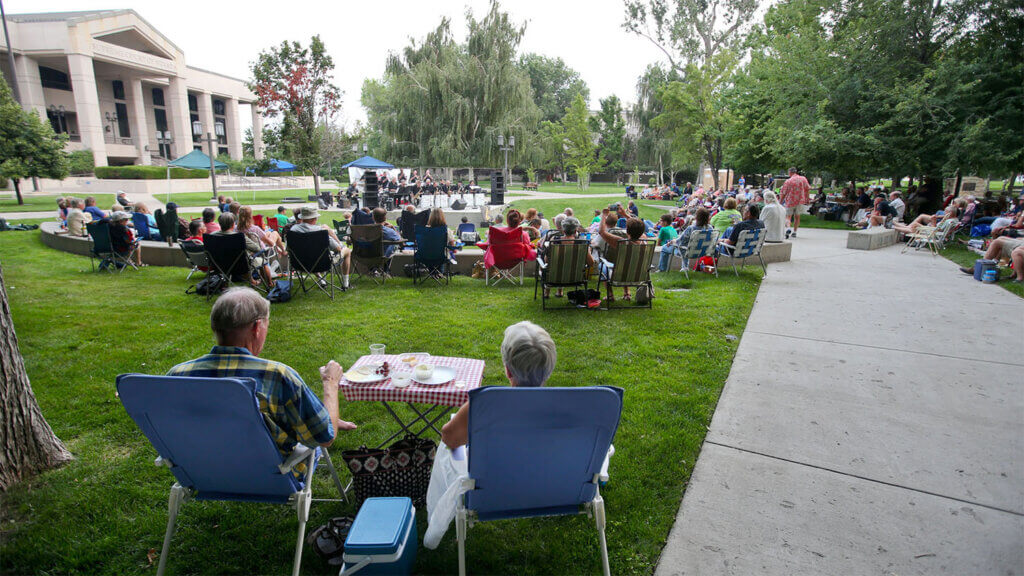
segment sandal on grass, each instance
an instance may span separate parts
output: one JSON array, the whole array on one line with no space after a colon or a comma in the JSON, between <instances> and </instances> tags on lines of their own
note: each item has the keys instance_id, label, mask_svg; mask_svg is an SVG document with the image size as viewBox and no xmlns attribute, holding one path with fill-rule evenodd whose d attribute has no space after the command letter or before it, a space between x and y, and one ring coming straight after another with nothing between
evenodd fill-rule
<instances>
[{"instance_id":1,"label":"sandal on grass","mask_svg":"<svg viewBox=\"0 0 1024 576\"><path fill-rule=\"evenodd\" d=\"M331 566L339 566L343 564L344 544L353 523L353 517L336 517L330 519L326 524L319 527L307 536L306 542L315 552Z\"/></svg>"}]
</instances>

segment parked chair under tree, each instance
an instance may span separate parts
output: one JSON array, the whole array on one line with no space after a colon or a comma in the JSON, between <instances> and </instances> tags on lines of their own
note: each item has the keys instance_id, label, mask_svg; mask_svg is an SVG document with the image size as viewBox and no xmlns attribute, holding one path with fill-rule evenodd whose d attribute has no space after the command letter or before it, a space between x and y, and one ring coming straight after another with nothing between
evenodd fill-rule
<instances>
[{"instance_id":1,"label":"parked chair under tree","mask_svg":"<svg viewBox=\"0 0 1024 576\"><path fill-rule=\"evenodd\" d=\"M344 498L342 485L327 451L298 444L287 458L282 457L260 411L255 382L248 378L202 378L125 374L118 376L116 385L118 396L129 415L157 451L156 465L168 467L176 480L171 488L168 504L169 518L157 569L157 576L162 576L165 570L178 513L182 505L190 499L285 504L297 509L298 529L292 571L293 576L299 575L306 527L312 500L312 477L321 458L340 494ZM305 464L305 475L298 477L292 472L299 464Z\"/></svg>"}]
</instances>

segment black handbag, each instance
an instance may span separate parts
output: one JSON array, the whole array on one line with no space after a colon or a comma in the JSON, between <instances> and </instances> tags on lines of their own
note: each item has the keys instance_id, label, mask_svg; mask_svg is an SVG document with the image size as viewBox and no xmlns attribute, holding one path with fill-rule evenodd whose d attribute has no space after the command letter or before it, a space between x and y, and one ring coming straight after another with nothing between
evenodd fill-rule
<instances>
[{"instance_id":1,"label":"black handbag","mask_svg":"<svg viewBox=\"0 0 1024 576\"><path fill-rule=\"evenodd\" d=\"M437 445L434 441L409 435L384 449L370 449L362 445L359 449L343 451L341 456L353 477L352 489L357 505L361 505L365 499L373 497L384 497L405 496L412 499L414 506L420 507L424 506Z\"/></svg>"}]
</instances>

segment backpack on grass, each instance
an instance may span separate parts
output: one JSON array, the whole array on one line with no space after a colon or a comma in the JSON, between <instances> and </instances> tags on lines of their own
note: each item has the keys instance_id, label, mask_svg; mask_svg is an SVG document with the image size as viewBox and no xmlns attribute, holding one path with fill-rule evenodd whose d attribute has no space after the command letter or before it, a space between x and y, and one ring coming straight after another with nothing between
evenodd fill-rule
<instances>
[{"instance_id":1,"label":"backpack on grass","mask_svg":"<svg viewBox=\"0 0 1024 576\"><path fill-rule=\"evenodd\" d=\"M216 274L211 274L201 280L195 285L189 287L185 292L187 294L209 295L216 294L223 292L227 284L223 276Z\"/></svg>"},{"instance_id":2,"label":"backpack on grass","mask_svg":"<svg viewBox=\"0 0 1024 576\"><path fill-rule=\"evenodd\" d=\"M272 288L268 292L266 298L273 303L282 303L290 301L291 297L291 292L292 282L288 280L277 280Z\"/></svg>"}]
</instances>

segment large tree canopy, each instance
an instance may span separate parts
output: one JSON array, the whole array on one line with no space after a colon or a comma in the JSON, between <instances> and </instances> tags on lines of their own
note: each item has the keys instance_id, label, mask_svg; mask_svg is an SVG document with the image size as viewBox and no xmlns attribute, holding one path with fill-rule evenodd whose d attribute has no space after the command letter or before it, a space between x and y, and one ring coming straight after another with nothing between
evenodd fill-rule
<instances>
[{"instance_id":1,"label":"large tree canopy","mask_svg":"<svg viewBox=\"0 0 1024 576\"><path fill-rule=\"evenodd\" d=\"M421 41L414 41L399 54L390 54L383 79L364 81L362 98L371 126L379 132L384 154L394 162L423 165L452 166L496 166L500 162L497 135L514 136L520 142L527 142L536 129L540 112L533 100L529 77L517 63L517 50L526 26L514 24L496 2L492 2L488 13L480 20L467 11L468 31L466 43L456 43L451 34L449 21L445 19Z\"/></svg>"},{"instance_id":2,"label":"large tree canopy","mask_svg":"<svg viewBox=\"0 0 1024 576\"><path fill-rule=\"evenodd\" d=\"M64 150L65 135L55 135L49 122L43 122L38 114L33 111L26 111L14 100L9 87L4 80L0 77L0 176L11 179L14 184L18 204L23 204L20 186L20 179L34 177L63 179L68 174L68 155Z\"/></svg>"},{"instance_id":3,"label":"large tree canopy","mask_svg":"<svg viewBox=\"0 0 1024 576\"><path fill-rule=\"evenodd\" d=\"M531 53L523 56L520 60L520 65L529 76L535 104L541 109L541 120L555 122L559 121L577 94L581 94L585 102L589 100L589 89L578 73L570 67L559 57L553 58Z\"/></svg>"}]
</instances>

